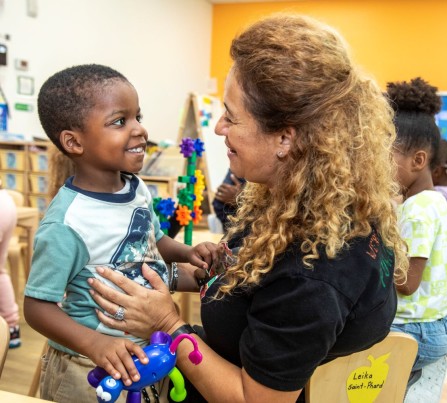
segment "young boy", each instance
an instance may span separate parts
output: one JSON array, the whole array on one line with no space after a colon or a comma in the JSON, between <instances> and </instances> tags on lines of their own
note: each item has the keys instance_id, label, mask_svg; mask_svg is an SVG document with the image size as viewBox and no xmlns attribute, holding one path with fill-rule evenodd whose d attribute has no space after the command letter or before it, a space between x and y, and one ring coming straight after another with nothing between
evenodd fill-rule
<instances>
[{"instance_id":1,"label":"young boy","mask_svg":"<svg viewBox=\"0 0 447 403\"><path fill-rule=\"evenodd\" d=\"M106 265L144 285L149 285L140 273L143 262L155 270L171 289L175 288L178 273L171 267L169 271L165 263L188 262L201 268L207 268L214 256L214 244L204 243L191 247L175 241L163 234L153 208L150 193L142 181L135 175L142 167L148 134L141 124L142 119L136 90L122 74L108 67L94 64L76 66L56 73L43 84L38 97L38 112L43 129L54 144L74 162L75 175L69 178L52 201L36 235L32 267L25 291L24 311L27 322L36 330L49 338L49 351L43 363L41 382L41 397L50 400L69 402L91 401L95 400L95 391L87 382L87 372L96 365L101 366L115 378L120 378L128 385L140 377L132 361L131 353L144 362L148 360L140 346L148 341L109 328L99 322L96 313L97 306L90 295L87 279L97 276L96 267ZM187 271L180 273L179 284L194 283L192 273ZM117 306L114 319L126 320L124 308Z\"/></svg>"}]
</instances>

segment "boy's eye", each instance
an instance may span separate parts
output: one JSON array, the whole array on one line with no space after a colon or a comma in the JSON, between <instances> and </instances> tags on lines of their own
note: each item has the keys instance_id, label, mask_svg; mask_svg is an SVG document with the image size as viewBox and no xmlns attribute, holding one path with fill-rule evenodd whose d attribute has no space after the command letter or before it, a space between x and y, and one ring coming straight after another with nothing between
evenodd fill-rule
<instances>
[{"instance_id":1,"label":"boy's eye","mask_svg":"<svg viewBox=\"0 0 447 403\"><path fill-rule=\"evenodd\" d=\"M120 118L112 122L113 125L117 125L122 126L125 124L125 118L123 117L124 118Z\"/></svg>"},{"instance_id":2,"label":"boy's eye","mask_svg":"<svg viewBox=\"0 0 447 403\"><path fill-rule=\"evenodd\" d=\"M140 123L142 122L143 118L143 117L141 114L136 116L136 120Z\"/></svg>"}]
</instances>

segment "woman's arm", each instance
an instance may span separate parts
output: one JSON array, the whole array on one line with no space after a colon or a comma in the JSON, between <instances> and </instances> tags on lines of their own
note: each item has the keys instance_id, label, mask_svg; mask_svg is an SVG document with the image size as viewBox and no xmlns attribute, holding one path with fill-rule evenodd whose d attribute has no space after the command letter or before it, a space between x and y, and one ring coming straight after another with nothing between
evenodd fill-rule
<instances>
[{"instance_id":1,"label":"woman's arm","mask_svg":"<svg viewBox=\"0 0 447 403\"><path fill-rule=\"evenodd\" d=\"M29 297L25 297L24 304L24 313L26 321L31 327L43 335L59 344L88 357L97 365L103 368L116 379L122 378L123 382L127 385L131 385L130 375L134 381L138 381L140 377L130 354L136 354L143 362L147 360L146 354L139 346L127 339L108 336L97 332L76 322L58 307L56 303L41 300Z\"/></svg>"},{"instance_id":2,"label":"woman's arm","mask_svg":"<svg viewBox=\"0 0 447 403\"><path fill-rule=\"evenodd\" d=\"M120 322L98 312L99 319L108 326L121 330L125 330L141 337L147 337L155 331L160 330L171 334L185 322L181 320L175 309L172 299L165 285L156 273L143 264L143 274L150 282L154 289L150 290L136 284L108 269L98 269L99 274L111 281L124 290L124 294L115 291L96 279L91 278L87 281L94 288L93 297L97 303L109 313L115 312L118 306L123 306L126 311L126 320ZM255 402L259 403L277 401L286 402L295 402L301 390L290 392L280 392L261 385L248 375L246 371L228 362L217 354L196 335L194 335L199 344L199 348L203 355L203 359L200 365L196 366L189 362L188 356L191 350L189 343L180 343L177 352L177 365L208 402Z\"/></svg>"}]
</instances>

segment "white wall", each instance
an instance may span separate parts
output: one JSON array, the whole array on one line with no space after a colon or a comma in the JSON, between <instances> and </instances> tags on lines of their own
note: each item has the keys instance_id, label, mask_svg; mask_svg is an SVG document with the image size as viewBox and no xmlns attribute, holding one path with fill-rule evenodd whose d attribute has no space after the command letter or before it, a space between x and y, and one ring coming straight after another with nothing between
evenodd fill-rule
<instances>
[{"instance_id":1,"label":"white wall","mask_svg":"<svg viewBox=\"0 0 447 403\"><path fill-rule=\"evenodd\" d=\"M30 0L38 6L37 17L27 17L27 0L0 0L0 42L8 46L8 66L0 66L0 83L10 104L11 118L8 123L8 132L25 134L29 138L44 135L39 122L36 109L36 99L39 88L48 77L59 70L76 64L95 63L109 65L124 74L134 85L139 93L144 125L149 133L149 138L158 141L165 139L177 140L181 111L189 92L207 93L210 64L212 5L206 0ZM34 76L36 90L34 96L17 95L17 75ZM14 62L16 58L28 60L30 71L22 72L15 69ZM16 111L13 106L17 101L35 105L32 112ZM5 40L5 34L10 34L10 40Z\"/></svg>"}]
</instances>

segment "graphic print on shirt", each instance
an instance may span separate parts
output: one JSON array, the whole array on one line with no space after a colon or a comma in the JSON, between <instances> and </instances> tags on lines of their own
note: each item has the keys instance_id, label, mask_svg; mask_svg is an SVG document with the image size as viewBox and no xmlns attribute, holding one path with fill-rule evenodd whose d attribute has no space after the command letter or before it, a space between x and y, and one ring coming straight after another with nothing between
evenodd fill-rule
<instances>
[{"instance_id":1,"label":"graphic print on shirt","mask_svg":"<svg viewBox=\"0 0 447 403\"><path fill-rule=\"evenodd\" d=\"M149 209L140 207L135 210L129 224L128 230L126 235L111 258L111 264L113 269L134 281L146 287L151 288L150 283L142 276L142 264L145 263L159 274L165 283L167 283L167 269L157 249L153 226Z\"/></svg>"},{"instance_id":2,"label":"graphic print on shirt","mask_svg":"<svg viewBox=\"0 0 447 403\"><path fill-rule=\"evenodd\" d=\"M390 276L393 272L393 265L394 261L393 254L390 250L384 247L380 240L378 235L374 229L369 241L368 248L366 252L373 260L376 260L378 255L380 260L380 279L382 287L386 288L385 278Z\"/></svg>"}]
</instances>

